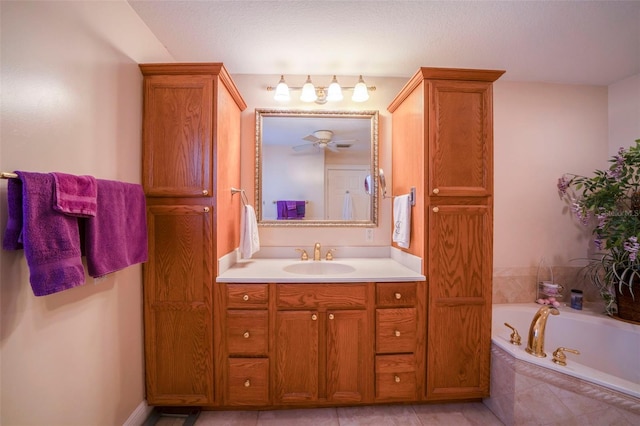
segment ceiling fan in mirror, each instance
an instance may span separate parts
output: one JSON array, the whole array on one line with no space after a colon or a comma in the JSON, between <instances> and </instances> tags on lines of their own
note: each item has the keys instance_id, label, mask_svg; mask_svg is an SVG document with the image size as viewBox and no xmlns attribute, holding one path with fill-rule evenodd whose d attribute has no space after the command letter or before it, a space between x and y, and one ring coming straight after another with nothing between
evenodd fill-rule
<instances>
[{"instance_id":1,"label":"ceiling fan in mirror","mask_svg":"<svg viewBox=\"0 0 640 426\"><path fill-rule=\"evenodd\" d=\"M339 152L339 148L348 148L351 146L350 142L355 142L355 139L345 140L333 140L334 133L330 130L317 130L301 139L311 143L294 146L291 148L297 152L315 148L319 150L323 150L327 149L334 152Z\"/></svg>"}]
</instances>

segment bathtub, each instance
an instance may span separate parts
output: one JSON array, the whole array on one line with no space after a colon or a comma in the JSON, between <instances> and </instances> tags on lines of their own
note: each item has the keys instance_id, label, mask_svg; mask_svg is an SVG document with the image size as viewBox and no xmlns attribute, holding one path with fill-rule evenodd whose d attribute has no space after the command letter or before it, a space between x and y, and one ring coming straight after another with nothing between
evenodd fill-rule
<instances>
[{"instance_id":1,"label":"bathtub","mask_svg":"<svg viewBox=\"0 0 640 426\"><path fill-rule=\"evenodd\" d=\"M493 304L492 336L491 397L483 401L506 425L531 423L544 424L556 424L550 418L565 422L582 422L593 415L616 416L632 424L640 424L640 326L612 319L598 312L587 303L581 312L564 306L559 308L560 315L548 315L545 336L545 358L539 358L529 354L525 351L530 323L540 305L530 303L526 304ZM579 356L566 351L567 365L562 367L552 362L552 353L559 347L580 350ZM505 322L516 328L522 338L522 344L518 346L510 344L511 330L505 326Z\"/></svg>"}]
</instances>

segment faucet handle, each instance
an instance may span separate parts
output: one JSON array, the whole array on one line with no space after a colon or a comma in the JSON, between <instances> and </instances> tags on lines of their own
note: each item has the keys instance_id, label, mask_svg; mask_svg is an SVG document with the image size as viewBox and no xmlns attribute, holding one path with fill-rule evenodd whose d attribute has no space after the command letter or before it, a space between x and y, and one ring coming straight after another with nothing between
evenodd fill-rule
<instances>
[{"instance_id":1,"label":"faucet handle","mask_svg":"<svg viewBox=\"0 0 640 426\"><path fill-rule=\"evenodd\" d=\"M578 350L565 348L563 347L558 347L553 353L553 357L552 361L557 364L562 366L566 366L567 365L566 360L566 356L564 352L569 352L578 355L581 353Z\"/></svg>"},{"instance_id":2,"label":"faucet handle","mask_svg":"<svg viewBox=\"0 0 640 426\"><path fill-rule=\"evenodd\" d=\"M516 345L521 345L521 337L518 332L514 327L509 324L505 322L504 325L511 329L513 331L510 336L510 343Z\"/></svg>"},{"instance_id":3,"label":"faucet handle","mask_svg":"<svg viewBox=\"0 0 640 426\"><path fill-rule=\"evenodd\" d=\"M325 258L328 262L329 261L334 259L332 252L336 250L337 249L333 248L327 251Z\"/></svg>"},{"instance_id":4,"label":"faucet handle","mask_svg":"<svg viewBox=\"0 0 640 426\"><path fill-rule=\"evenodd\" d=\"M301 252L301 255L300 260L301 260L305 261L309 259L308 255L306 251L307 250L301 249L297 249L295 250Z\"/></svg>"}]
</instances>

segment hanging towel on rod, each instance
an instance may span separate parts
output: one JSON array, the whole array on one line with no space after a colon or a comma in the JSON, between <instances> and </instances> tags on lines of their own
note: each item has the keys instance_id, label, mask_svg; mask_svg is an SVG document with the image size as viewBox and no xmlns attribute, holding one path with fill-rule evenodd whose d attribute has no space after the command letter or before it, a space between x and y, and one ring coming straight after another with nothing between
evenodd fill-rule
<instances>
[{"instance_id":1,"label":"hanging towel on rod","mask_svg":"<svg viewBox=\"0 0 640 426\"><path fill-rule=\"evenodd\" d=\"M248 204L242 206L241 228L240 233L240 252L243 259L247 259L251 258L253 254L260 250L260 244L257 221L254 208Z\"/></svg>"},{"instance_id":2,"label":"hanging towel on rod","mask_svg":"<svg viewBox=\"0 0 640 426\"><path fill-rule=\"evenodd\" d=\"M402 248L408 248L410 244L411 205L410 194L404 194L406 195L395 196L394 200L393 211L394 228L392 241Z\"/></svg>"},{"instance_id":3,"label":"hanging towel on rod","mask_svg":"<svg viewBox=\"0 0 640 426\"><path fill-rule=\"evenodd\" d=\"M347 190L344 197L343 206L342 219L345 220L352 220L353 218L353 201L351 195Z\"/></svg>"},{"instance_id":4,"label":"hanging towel on rod","mask_svg":"<svg viewBox=\"0 0 640 426\"><path fill-rule=\"evenodd\" d=\"M96 215L97 207L97 188L96 179L92 176L85 175L81 176L72 175L64 173L56 172L52 173L54 180L54 198L53 209L64 214L81 217L92 217Z\"/></svg>"},{"instance_id":5,"label":"hanging towel on rod","mask_svg":"<svg viewBox=\"0 0 640 426\"><path fill-rule=\"evenodd\" d=\"M37 173L17 171L19 179L10 179L8 183L8 196L9 218L2 248L9 250L15 250L23 248L30 272L29 280L35 296L42 296L58 292L84 284L85 275L81 257L80 235L77 217L59 213L53 209L54 197L54 177L49 173Z\"/></svg>"}]
</instances>

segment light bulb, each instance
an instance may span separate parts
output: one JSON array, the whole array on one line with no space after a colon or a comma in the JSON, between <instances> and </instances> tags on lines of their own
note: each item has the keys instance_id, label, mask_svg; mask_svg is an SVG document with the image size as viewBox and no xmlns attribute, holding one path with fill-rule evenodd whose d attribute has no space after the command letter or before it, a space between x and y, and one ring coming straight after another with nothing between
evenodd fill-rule
<instances>
[{"instance_id":1,"label":"light bulb","mask_svg":"<svg viewBox=\"0 0 640 426\"><path fill-rule=\"evenodd\" d=\"M339 101L343 100L342 90L339 84L335 75L334 75L332 80L328 88L327 101Z\"/></svg>"},{"instance_id":2,"label":"light bulb","mask_svg":"<svg viewBox=\"0 0 640 426\"><path fill-rule=\"evenodd\" d=\"M276 88L275 92L274 99L278 101L286 101L290 100L290 95L288 86L285 81L283 76L281 74L281 78Z\"/></svg>"},{"instance_id":3,"label":"light bulb","mask_svg":"<svg viewBox=\"0 0 640 426\"><path fill-rule=\"evenodd\" d=\"M358 83L355 85L352 97L352 100L356 102L363 102L369 99L368 90L366 85L361 75L360 74Z\"/></svg>"},{"instance_id":4,"label":"light bulb","mask_svg":"<svg viewBox=\"0 0 640 426\"><path fill-rule=\"evenodd\" d=\"M312 102L316 100L317 98L316 92L312 82L311 81L309 74L305 83L302 88L302 92L300 98L301 101L306 102Z\"/></svg>"}]
</instances>

